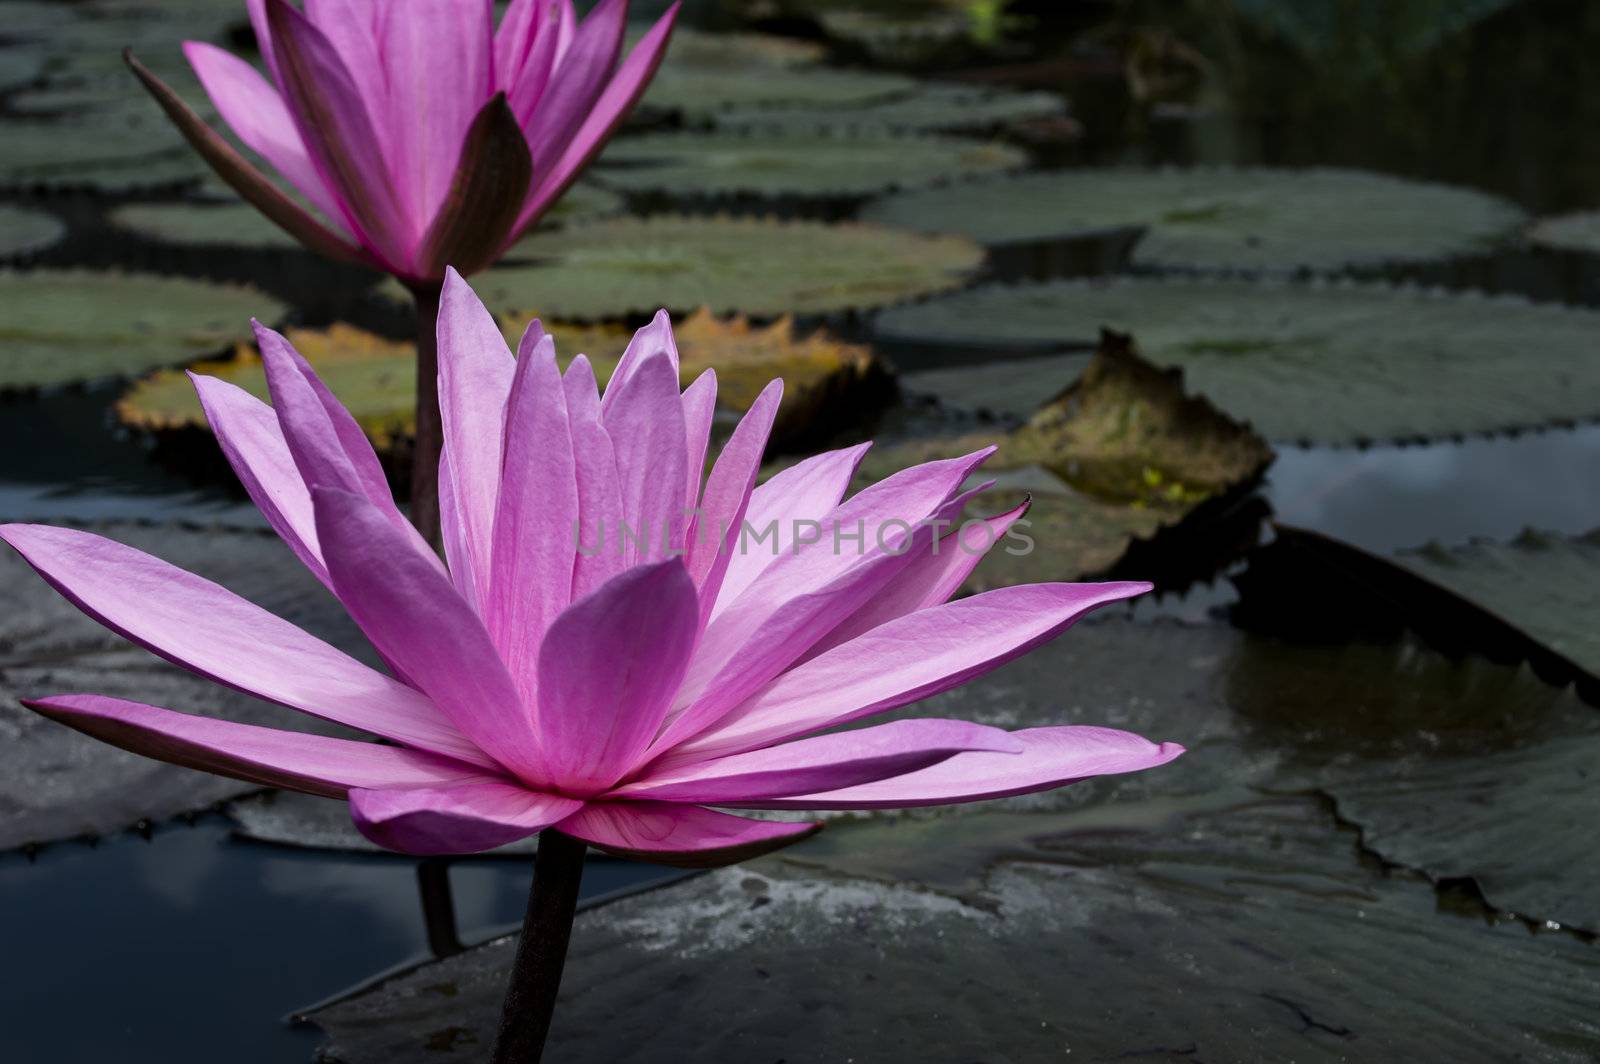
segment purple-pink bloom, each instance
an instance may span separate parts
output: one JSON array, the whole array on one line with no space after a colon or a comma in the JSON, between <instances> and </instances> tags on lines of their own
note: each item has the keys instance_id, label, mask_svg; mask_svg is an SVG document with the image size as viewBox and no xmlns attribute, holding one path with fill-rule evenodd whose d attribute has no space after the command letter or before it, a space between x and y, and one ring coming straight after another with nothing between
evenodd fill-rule
<instances>
[{"instance_id":1,"label":"purple-pink bloom","mask_svg":"<svg viewBox=\"0 0 1600 1064\"><path fill-rule=\"evenodd\" d=\"M907 719L838 731L978 677L1055 636L1091 610L1148 590L1136 582L1022 585L949 600L1022 508L947 532L971 494L962 488L989 452L915 466L846 497L865 447L822 453L755 484L783 386L772 381L743 418L703 477L717 384L711 370L680 392L678 355L665 313L637 332L602 395L583 355L561 372L552 340L533 322L513 358L490 314L456 273L447 273L437 335L444 446L439 482L446 561L441 562L396 508L372 448L352 418L281 335L257 326L273 405L215 377L193 378L223 451L274 530L346 607L391 670L377 671L215 584L138 551L83 531L24 524L0 526L0 535L79 608L122 635L214 681L386 740L378 744L232 723L89 693L29 700L31 708L100 739L149 756L271 786L349 800L356 826L377 844L416 855L482 851L550 827L614 853L681 864L734 861L792 841L817 825L753 820L721 809L864 809L970 802L1165 764L1183 749L1110 728L1061 725L1013 732L953 719ZM774 531L753 544L748 529Z\"/></svg>"},{"instance_id":2,"label":"purple-pink bloom","mask_svg":"<svg viewBox=\"0 0 1600 1064\"><path fill-rule=\"evenodd\" d=\"M621 61L627 0L603 0L580 22L570 0L512 0L496 29L491 0L306 0L304 11L285 0L246 0L268 76L223 49L198 41L185 42L185 53L218 112L241 142L272 165L322 216L314 218L213 131L165 85L129 56L135 71L197 150L242 196L314 250L375 265L410 283L438 282L447 263L470 273L491 263L550 207L595 155L644 90L662 57L678 10L675 4Z\"/></svg>"}]
</instances>

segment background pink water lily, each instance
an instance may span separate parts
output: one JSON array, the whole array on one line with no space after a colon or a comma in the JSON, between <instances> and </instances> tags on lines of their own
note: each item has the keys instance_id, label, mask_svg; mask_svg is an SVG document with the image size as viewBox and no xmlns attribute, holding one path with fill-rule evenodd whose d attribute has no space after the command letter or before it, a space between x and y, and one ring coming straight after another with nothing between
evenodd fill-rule
<instances>
[{"instance_id":1,"label":"background pink water lily","mask_svg":"<svg viewBox=\"0 0 1600 1064\"><path fill-rule=\"evenodd\" d=\"M469 273L491 263L549 208L589 162L642 93L662 57L678 10L675 4L621 61L627 0L602 0L580 22L570 0L512 0L496 28L492 0L307 0L303 10L287 0L246 0L268 76L224 49L193 40L183 49L219 114L241 141L271 165L321 216L313 217L217 135L177 95L133 59L135 71L200 153L248 200L315 251L370 263L412 282L439 279L447 263Z\"/></svg>"},{"instance_id":2,"label":"background pink water lily","mask_svg":"<svg viewBox=\"0 0 1600 1064\"><path fill-rule=\"evenodd\" d=\"M958 720L910 719L834 731L968 681L1052 638L1092 609L1145 591L1145 583L1026 584L948 602L991 543L1021 517L1021 507L963 531L939 531L968 501L962 487L990 451L913 467L846 497L865 445L817 455L756 486L757 471L783 388L772 381L734 430L705 476L717 386L711 370L680 392L678 357L665 313L637 333L602 395L583 355L561 372L551 338L532 323L513 358L489 313L453 271L446 278L438 332L445 445L440 478L446 562L432 552L395 505L370 444L351 417L280 334L258 327L273 405L212 377L193 378L218 440L254 501L290 548L342 602L393 672L378 672L218 586L138 551L82 531L13 523L0 532L53 586L98 621L175 662L225 685L387 740L375 744L243 725L86 693L30 700L33 709L131 751L256 782L349 800L356 826L377 844L413 854L478 852L550 827L613 852L684 864L732 861L803 836L815 825L754 820L714 808L852 809L965 802L1051 788L1086 777L1156 767L1183 750L1106 727L1060 726L1012 732ZM865 533L858 539L794 534L796 520ZM746 522L779 536L753 545L741 533ZM604 539L622 525L662 534Z\"/></svg>"}]
</instances>

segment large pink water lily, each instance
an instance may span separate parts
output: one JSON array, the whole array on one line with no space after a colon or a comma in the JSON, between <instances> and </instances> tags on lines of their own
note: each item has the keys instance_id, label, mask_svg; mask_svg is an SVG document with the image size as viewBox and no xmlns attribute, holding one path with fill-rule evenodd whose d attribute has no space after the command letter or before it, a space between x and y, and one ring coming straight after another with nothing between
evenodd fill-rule
<instances>
[{"instance_id":1,"label":"large pink water lily","mask_svg":"<svg viewBox=\"0 0 1600 1064\"><path fill-rule=\"evenodd\" d=\"M910 719L837 730L973 679L1058 634L1091 609L1146 591L1141 583L1027 584L949 601L983 553L1021 517L1021 509L949 530L971 494L962 488L989 452L912 467L846 498L864 446L816 455L754 486L782 382L764 389L704 476L717 384L709 370L680 393L678 356L665 314L637 333L602 395L584 356L560 371L552 339L534 322L513 359L489 313L453 271L446 280L438 334L445 446L440 477L446 564L439 561L396 508L373 450L353 420L281 335L258 326L272 406L217 378L193 378L219 442L256 504L292 550L346 607L393 673L379 672L214 584L126 546L77 530L13 523L0 532L54 587L103 624L188 669L245 692L388 740L373 743L254 727L86 693L30 700L36 711L131 751L255 782L348 800L358 829L382 846L413 854L476 852L551 828L613 852L682 864L735 860L793 840L815 825L757 820L710 808L862 809L954 803L1025 793L1169 762L1183 749L1109 728L1065 725L1012 732L953 719Z\"/></svg>"},{"instance_id":2,"label":"large pink water lily","mask_svg":"<svg viewBox=\"0 0 1600 1064\"><path fill-rule=\"evenodd\" d=\"M626 20L626 0L601 0L580 23L569 0L512 0L496 29L491 0L306 0L304 11L285 0L246 0L270 80L242 59L207 43L186 42L185 53L220 115L241 141L278 171L320 213L320 219L303 209L214 131L168 87L130 56L135 71L193 145L241 195L315 251L370 263L411 282L437 281L448 262L468 273L490 264L556 200L598 151L644 90L663 54L678 9L675 4L619 63Z\"/></svg>"}]
</instances>

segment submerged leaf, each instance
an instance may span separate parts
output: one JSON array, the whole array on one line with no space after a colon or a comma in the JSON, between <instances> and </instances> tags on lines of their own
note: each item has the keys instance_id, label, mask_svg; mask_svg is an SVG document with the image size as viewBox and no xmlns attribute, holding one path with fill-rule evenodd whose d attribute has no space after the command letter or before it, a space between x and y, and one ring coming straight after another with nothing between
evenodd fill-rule
<instances>
[{"instance_id":1,"label":"submerged leaf","mask_svg":"<svg viewBox=\"0 0 1600 1064\"><path fill-rule=\"evenodd\" d=\"M1183 368L1189 388L1273 440L1342 445L1543 427L1600 417L1600 312L1523 300L1347 282L1287 283L1123 278L980 288L886 312L877 318L876 337L901 345L948 346L964 351L1055 352L1089 347L1102 326L1132 332L1151 363ZM999 362L907 374L907 387L939 396L953 405L1024 416L1051 393L1060 375L1082 358L1069 356Z\"/></svg>"}]
</instances>

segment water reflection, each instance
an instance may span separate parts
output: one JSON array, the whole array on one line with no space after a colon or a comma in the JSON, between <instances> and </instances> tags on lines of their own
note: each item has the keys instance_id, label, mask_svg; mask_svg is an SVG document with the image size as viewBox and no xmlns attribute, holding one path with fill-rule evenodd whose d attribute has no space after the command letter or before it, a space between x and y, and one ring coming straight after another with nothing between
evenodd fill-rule
<instances>
[{"instance_id":1,"label":"water reflection","mask_svg":"<svg viewBox=\"0 0 1600 1064\"><path fill-rule=\"evenodd\" d=\"M320 1039L314 1030L287 1027L279 1018L399 964L421 960L429 953L415 862L256 845L231 840L221 818L206 818L193 827L176 824L158 829L149 843L129 835L90 847L68 844L48 848L35 862L16 855L0 857L0 921L10 976L0 997L0 1059L17 1061L109 1059L134 1064L227 1057L231 1064L270 1064L307 1059ZM454 863L449 874L460 938L475 943L521 919L532 861L499 860ZM584 898L677 873L645 865L601 860L586 869Z\"/></svg>"}]
</instances>

